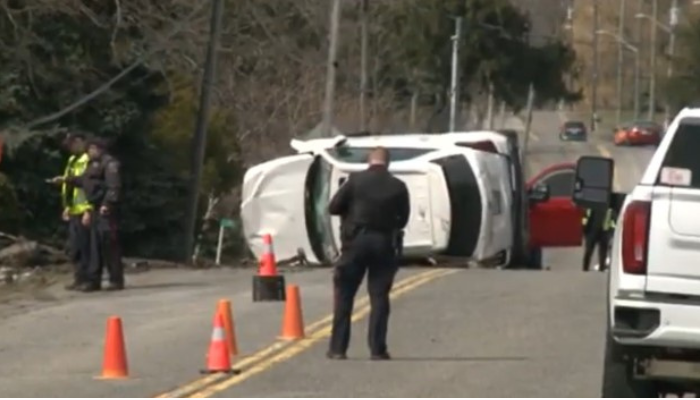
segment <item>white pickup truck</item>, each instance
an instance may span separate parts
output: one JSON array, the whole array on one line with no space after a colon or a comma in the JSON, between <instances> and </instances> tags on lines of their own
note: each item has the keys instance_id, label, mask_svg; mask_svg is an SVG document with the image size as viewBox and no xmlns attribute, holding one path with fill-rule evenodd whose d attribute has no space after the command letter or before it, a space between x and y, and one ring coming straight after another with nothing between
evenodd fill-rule
<instances>
[{"instance_id":1,"label":"white pickup truck","mask_svg":"<svg viewBox=\"0 0 700 400\"><path fill-rule=\"evenodd\" d=\"M686 109L680 112L668 129L639 183L627 196L622 207L613 241L608 289L608 319L603 374L602 397L658 397L670 394L700 393L700 109ZM583 157L578 161L573 201L584 207L605 206L610 194L614 166L612 160L598 157Z\"/></svg>"}]
</instances>

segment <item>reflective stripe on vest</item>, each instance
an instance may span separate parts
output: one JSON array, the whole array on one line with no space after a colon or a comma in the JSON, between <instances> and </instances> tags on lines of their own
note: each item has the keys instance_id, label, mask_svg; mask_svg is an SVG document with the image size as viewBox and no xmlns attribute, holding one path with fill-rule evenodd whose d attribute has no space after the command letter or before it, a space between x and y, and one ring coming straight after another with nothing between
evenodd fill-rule
<instances>
[{"instance_id":1,"label":"reflective stripe on vest","mask_svg":"<svg viewBox=\"0 0 700 400\"><path fill-rule=\"evenodd\" d=\"M612 215L612 209L608 208L606 212L605 221L604 219L603 227L605 231L613 229L616 225L616 222L613 220ZM588 221L588 218L590 218L591 210L587 209L582 220L582 225L586 225Z\"/></svg>"},{"instance_id":2,"label":"reflective stripe on vest","mask_svg":"<svg viewBox=\"0 0 700 400\"><path fill-rule=\"evenodd\" d=\"M615 226L615 222L612 217L612 209L609 208L606 213L606 215L604 225L604 230L610 230L614 228Z\"/></svg>"},{"instance_id":3,"label":"reflective stripe on vest","mask_svg":"<svg viewBox=\"0 0 700 400\"><path fill-rule=\"evenodd\" d=\"M74 215L81 214L92 208L87 200L83 189L76 187L73 188L72 204L66 204L67 185L64 183L62 186L62 197L64 201L64 208L69 208L69 214ZM85 153L78 158L74 155L69 158L66 169L64 173L64 177L75 176L81 176L85 171L89 162L89 156Z\"/></svg>"}]
</instances>

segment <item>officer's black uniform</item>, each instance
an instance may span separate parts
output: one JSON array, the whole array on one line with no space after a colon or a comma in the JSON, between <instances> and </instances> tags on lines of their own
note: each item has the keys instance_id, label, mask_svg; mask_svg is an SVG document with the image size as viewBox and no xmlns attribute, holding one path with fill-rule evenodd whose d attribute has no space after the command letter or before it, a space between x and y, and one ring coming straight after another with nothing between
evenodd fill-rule
<instances>
[{"instance_id":1,"label":"officer's black uniform","mask_svg":"<svg viewBox=\"0 0 700 400\"><path fill-rule=\"evenodd\" d=\"M343 244L341 257L335 269L334 280L335 298L333 326L328 357L340 359L345 358L350 339L351 319L355 296L367 270L368 272L368 287L371 309L369 323L368 342L373 359L389 359L386 340L390 306L389 294L398 268L397 255L397 234L406 227L409 217L410 207L408 191L404 183L390 174L385 166L373 165L364 171L352 174L336 194L329 205L329 210L332 215L340 215L342 219L341 235Z\"/></svg>"},{"instance_id":2,"label":"officer's black uniform","mask_svg":"<svg viewBox=\"0 0 700 400\"><path fill-rule=\"evenodd\" d=\"M120 171L120 163L109 154L103 153L98 159L91 159L85 172L79 179L74 179L75 184L80 186L84 189L87 200L92 204L90 238L90 259L87 279L89 284L84 291L100 290L103 268L105 265L108 270L110 285L107 289L114 290L124 289L124 277L120 243L118 236L118 206L121 192ZM104 143L96 140L90 143L104 148ZM100 211L106 207L106 214Z\"/></svg>"},{"instance_id":3,"label":"officer's black uniform","mask_svg":"<svg viewBox=\"0 0 700 400\"><path fill-rule=\"evenodd\" d=\"M605 208L592 208L584 226L584 239L585 245L584 249L583 270L589 272L593 251L597 248L599 263L599 267L601 271L606 269L610 237L610 233L607 226L606 213L609 211Z\"/></svg>"},{"instance_id":4,"label":"officer's black uniform","mask_svg":"<svg viewBox=\"0 0 700 400\"><path fill-rule=\"evenodd\" d=\"M90 239L90 230L84 226L82 220L82 215L70 215L68 223L68 228L69 256L75 267L74 272L74 279L72 283L65 288L75 290L82 286L86 281L89 269Z\"/></svg>"}]
</instances>

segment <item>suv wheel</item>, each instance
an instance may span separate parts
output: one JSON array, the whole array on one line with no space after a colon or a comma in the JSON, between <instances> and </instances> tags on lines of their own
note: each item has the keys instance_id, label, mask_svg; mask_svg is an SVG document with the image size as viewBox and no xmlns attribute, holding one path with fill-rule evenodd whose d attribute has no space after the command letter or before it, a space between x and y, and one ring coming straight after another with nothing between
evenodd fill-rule
<instances>
[{"instance_id":1,"label":"suv wheel","mask_svg":"<svg viewBox=\"0 0 700 400\"><path fill-rule=\"evenodd\" d=\"M622 346L616 343L608 330L606 340L603 372L602 393L601 398L652 398L659 397L659 392L654 382L635 379L632 373L632 366L628 364L623 356Z\"/></svg>"}]
</instances>

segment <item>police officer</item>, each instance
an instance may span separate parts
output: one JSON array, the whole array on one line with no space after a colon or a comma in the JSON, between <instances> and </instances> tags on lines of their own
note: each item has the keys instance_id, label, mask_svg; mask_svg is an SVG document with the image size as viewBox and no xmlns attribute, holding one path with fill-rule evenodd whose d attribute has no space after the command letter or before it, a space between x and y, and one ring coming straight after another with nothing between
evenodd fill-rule
<instances>
[{"instance_id":1,"label":"police officer","mask_svg":"<svg viewBox=\"0 0 700 400\"><path fill-rule=\"evenodd\" d=\"M610 235L615 226L612 207L600 208L587 209L583 220L585 247L583 263L583 271L589 271L593 252L596 247L598 248L599 267L601 271L606 269Z\"/></svg>"},{"instance_id":2,"label":"police officer","mask_svg":"<svg viewBox=\"0 0 700 400\"><path fill-rule=\"evenodd\" d=\"M89 159L86 149L85 136L80 133L73 133L68 136L65 142L66 146L71 153L63 175L50 179L53 184L61 184L61 197L63 209L62 219L68 222L68 251L74 266L74 279L72 283L66 286L66 290L76 290L82 287L86 282L89 264L90 238L89 226L91 204L87 201L84 191L69 182L72 177L80 177L86 169Z\"/></svg>"},{"instance_id":3,"label":"police officer","mask_svg":"<svg viewBox=\"0 0 700 400\"><path fill-rule=\"evenodd\" d=\"M351 318L355 296L366 272L368 273L368 288L371 309L369 321L368 342L372 360L390 360L386 342L390 305L389 295L398 267L397 238L408 222L410 209L408 189L402 181L392 176L388 170L389 154L385 148L374 148L368 157L369 169L351 175L332 199L329 208L330 214L340 216L342 220L342 253L334 271L335 304L331 339L327 356L332 359L345 359L350 340Z\"/></svg>"},{"instance_id":4,"label":"police officer","mask_svg":"<svg viewBox=\"0 0 700 400\"><path fill-rule=\"evenodd\" d=\"M86 196L92 207L90 229L90 242L91 246L88 279L88 283L81 289L86 292L100 290L103 268L107 267L110 283L106 290L120 290L124 288L124 278L120 244L118 238L117 218L121 192L120 169L120 164L115 158L106 152L106 143L101 139L91 139L88 144L88 152L90 159L87 169L81 178L71 180L77 185L84 189Z\"/></svg>"}]
</instances>

